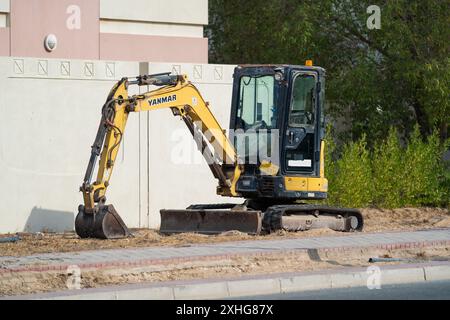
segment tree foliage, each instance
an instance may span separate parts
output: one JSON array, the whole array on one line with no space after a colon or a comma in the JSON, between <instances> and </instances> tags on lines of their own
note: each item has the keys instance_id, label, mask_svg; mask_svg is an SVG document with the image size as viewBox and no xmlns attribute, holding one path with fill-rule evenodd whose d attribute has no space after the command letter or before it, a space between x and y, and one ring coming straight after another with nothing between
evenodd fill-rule
<instances>
[{"instance_id":1,"label":"tree foliage","mask_svg":"<svg viewBox=\"0 0 450 320\"><path fill-rule=\"evenodd\" d=\"M210 61L216 63L278 63L301 64L307 59L313 59L315 63L327 69L327 86L328 114L347 121L347 137L355 140L365 134L369 145L387 134L387 128L394 125L400 134L408 136L415 124L419 125L421 136L423 140L437 128L442 142L449 136L450 116L450 27L450 0L381 0L376 3L381 9L381 29L368 30L366 22L370 15L366 10L372 2L357 0L325 0L319 1L297 0L210 0L210 24L206 31L210 44Z\"/></svg>"}]
</instances>

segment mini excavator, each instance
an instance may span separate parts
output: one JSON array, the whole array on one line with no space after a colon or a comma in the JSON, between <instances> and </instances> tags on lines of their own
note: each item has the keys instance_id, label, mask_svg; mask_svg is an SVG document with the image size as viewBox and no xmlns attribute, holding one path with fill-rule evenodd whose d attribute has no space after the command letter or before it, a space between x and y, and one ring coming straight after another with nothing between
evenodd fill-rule
<instances>
[{"instance_id":1,"label":"mini excavator","mask_svg":"<svg viewBox=\"0 0 450 320\"><path fill-rule=\"evenodd\" d=\"M102 115L81 189L84 201L75 220L76 233L82 238L116 239L132 235L112 204L106 204L106 195L129 113L169 108L174 116L181 117L195 140L213 175L218 180L217 194L229 197L239 197L245 199L242 204L194 204L183 210L160 210L161 220L160 232L166 234L188 232L212 234L235 230L251 234L269 233L277 230L300 231L316 228L327 228L346 232L363 230L363 218L358 210L322 205L320 201L327 198L328 184L324 170L324 126L325 69L313 65L309 59L305 65L240 65L234 69L229 138L221 127L197 88L186 76L167 73L140 76L133 78L123 78L112 88L102 109ZM157 88L142 94L129 96L128 88L137 85ZM93 177L99 159L95 182Z\"/></svg>"}]
</instances>

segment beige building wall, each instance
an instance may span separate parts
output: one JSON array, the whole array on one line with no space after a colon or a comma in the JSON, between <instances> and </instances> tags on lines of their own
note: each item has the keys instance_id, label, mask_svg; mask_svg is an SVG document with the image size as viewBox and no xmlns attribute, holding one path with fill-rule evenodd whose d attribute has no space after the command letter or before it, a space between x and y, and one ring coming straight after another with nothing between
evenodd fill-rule
<instances>
[{"instance_id":1,"label":"beige building wall","mask_svg":"<svg viewBox=\"0 0 450 320\"><path fill-rule=\"evenodd\" d=\"M233 66L177 63L164 64L110 61L2 57L0 61L0 84L2 91L0 98L1 123L0 128L0 201L2 205L0 212L0 233L24 231L56 231L73 230L73 221L82 198L79 189L87 164L100 117L100 110L111 87L120 77L137 75L141 72L164 72L187 73L211 105L212 110L224 128L228 128ZM145 113L131 114L129 120L107 196L108 202L114 204L128 226L157 228L159 224L159 208L184 208L192 203L227 202L231 200L215 195L216 182L195 146L183 122L173 116L169 109ZM130 93L139 93L139 88L133 88Z\"/></svg>"},{"instance_id":2,"label":"beige building wall","mask_svg":"<svg viewBox=\"0 0 450 320\"><path fill-rule=\"evenodd\" d=\"M0 12L9 12L10 8L10 0L0 0Z\"/></svg>"},{"instance_id":3,"label":"beige building wall","mask_svg":"<svg viewBox=\"0 0 450 320\"><path fill-rule=\"evenodd\" d=\"M200 26L208 24L208 0L130 0L126 1L120 0L100 0L100 15L102 19L107 19L119 21L131 21L154 22L192 25L196 25Z\"/></svg>"}]
</instances>

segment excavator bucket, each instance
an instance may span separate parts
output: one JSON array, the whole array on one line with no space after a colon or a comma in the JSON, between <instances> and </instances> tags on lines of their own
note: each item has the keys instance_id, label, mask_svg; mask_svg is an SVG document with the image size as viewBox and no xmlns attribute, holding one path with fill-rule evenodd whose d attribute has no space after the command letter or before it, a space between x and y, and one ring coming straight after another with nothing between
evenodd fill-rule
<instances>
[{"instance_id":1,"label":"excavator bucket","mask_svg":"<svg viewBox=\"0 0 450 320\"><path fill-rule=\"evenodd\" d=\"M160 232L165 234L182 233L190 233L190 232L206 234L217 234L228 231L238 231L250 234L260 234L262 226L262 218L261 211L241 210L200 209L187 209L185 210L160 210L161 220Z\"/></svg>"},{"instance_id":2,"label":"excavator bucket","mask_svg":"<svg viewBox=\"0 0 450 320\"><path fill-rule=\"evenodd\" d=\"M115 209L113 205L100 205L97 213L89 213L85 211L84 206L79 206L79 212L75 221L75 229L77 234L82 238L116 239L117 239L133 236L129 230Z\"/></svg>"}]
</instances>

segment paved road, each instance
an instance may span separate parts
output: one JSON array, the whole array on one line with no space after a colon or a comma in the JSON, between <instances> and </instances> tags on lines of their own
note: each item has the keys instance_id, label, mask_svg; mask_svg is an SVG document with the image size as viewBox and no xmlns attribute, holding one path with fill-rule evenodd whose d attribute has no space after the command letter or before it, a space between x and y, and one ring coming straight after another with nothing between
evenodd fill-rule
<instances>
[{"instance_id":1,"label":"paved road","mask_svg":"<svg viewBox=\"0 0 450 320\"><path fill-rule=\"evenodd\" d=\"M404 232L365 233L352 233L344 236L291 239L248 241L193 245L188 247L156 247L144 248L110 249L79 252L39 254L25 257L0 257L0 274L4 272L15 272L30 268L35 271L58 270L66 270L68 265L77 265L81 268L96 268L109 266L144 265L171 260L191 260L195 259L222 256L272 253L293 250L301 250L355 248L372 247L384 249L407 248L417 248L426 245L441 245L450 243L450 229L428 230Z\"/></svg>"},{"instance_id":2,"label":"paved road","mask_svg":"<svg viewBox=\"0 0 450 320\"><path fill-rule=\"evenodd\" d=\"M262 296L244 297L243 300L254 300L258 299L277 300L420 300L450 300L450 281L436 281L432 282L426 282L406 284L396 285L387 285L378 290L370 290L366 287L344 288L302 292L297 292L286 294L281 294Z\"/></svg>"}]
</instances>

